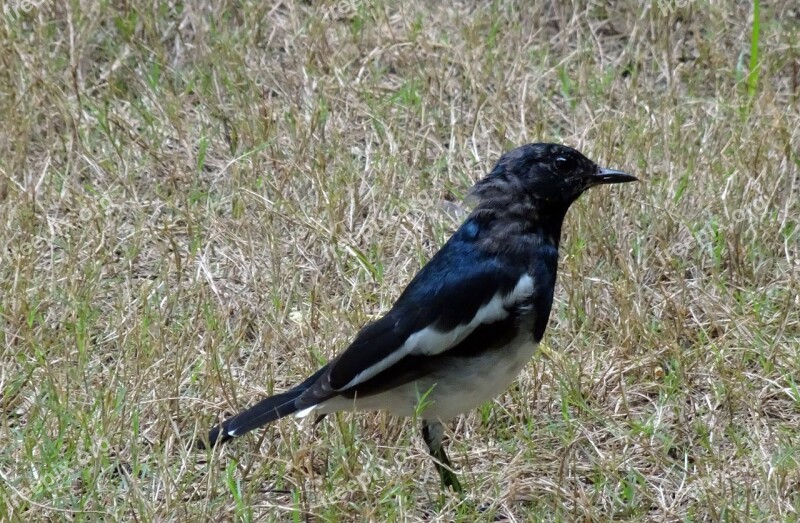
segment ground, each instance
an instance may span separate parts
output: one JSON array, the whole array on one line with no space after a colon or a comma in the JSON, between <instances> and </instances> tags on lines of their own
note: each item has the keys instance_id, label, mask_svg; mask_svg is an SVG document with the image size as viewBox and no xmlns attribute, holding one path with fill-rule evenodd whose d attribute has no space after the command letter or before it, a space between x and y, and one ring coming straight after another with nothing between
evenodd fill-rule
<instances>
[{"instance_id":1,"label":"ground","mask_svg":"<svg viewBox=\"0 0 800 523\"><path fill-rule=\"evenodd\" d=\"M186 521L476 521L794 521L800 519L800 189L800 11L793 0L754 3L699 0L532 2L343 0L339 2L9 0L0 19L0 337L0 520L63 520ZM404 286L458 225L464 195L504 151L535 140L570 144L605 166L630 171L641 183L593 189L570 210L565 225L556 298L544 346L508 392L448 425L449 452L466 490L463 497L442 492L415 422L378 414L337 414L314 426L311 420L286 419L215 451L196 451L191 443L218 420L274 391L284 391L343 348L362 325L387 311Z\"/></svg>"}]
</instances>

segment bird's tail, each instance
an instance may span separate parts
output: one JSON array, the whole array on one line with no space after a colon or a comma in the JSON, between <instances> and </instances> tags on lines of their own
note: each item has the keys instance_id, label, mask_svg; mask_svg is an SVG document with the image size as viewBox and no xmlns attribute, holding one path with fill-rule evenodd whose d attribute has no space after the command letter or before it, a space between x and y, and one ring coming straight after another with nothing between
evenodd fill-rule
<instances>
[{"instance_id":1,"label":"bird's tail","mask_svg":"<svg viewBox=\"0 0 800 523\"><path fill-rule=\"evenodd\" d=\"M298 406L296 401L307 389L311 387L326 369L327 365L300 384L288 391L265 398L251 407L226 420L209 431L208 438L209 445L213 447L218 441L222 443L276 420L294 413L309 405ZM203 442L199 442L199 447L204 447Z\"/></svg>"}]
</instances>

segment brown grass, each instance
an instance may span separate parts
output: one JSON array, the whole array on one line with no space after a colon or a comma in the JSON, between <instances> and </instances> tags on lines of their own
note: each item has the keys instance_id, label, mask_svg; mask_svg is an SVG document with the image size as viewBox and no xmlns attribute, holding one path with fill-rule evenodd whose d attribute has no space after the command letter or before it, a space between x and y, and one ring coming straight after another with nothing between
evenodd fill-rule
<instances>
[{"instance_id":1,"label":"brown grass","mask_svg":"<svg viewBox=\"0 0 800 523\"><path fill-rule=\"evenodd\" d=\"M28 521L52 519L312 521L482 520L500 517L515 521L795 521L800 510L800 248L797 219L800 154L800 15L793 1L762 4L755 70L751 73L754 21L751 4L700 0L602 3L363 1L324 3L202 1L190 2L51 2L7 3L0 25L0 320L3 348L0 364L0 520ZM382 415L340 415L316 427L288 419L213 454L186 447L220 417L297 381L346 345L361 325L386 311L412 276L458 224L453 208L503 151L533 140L573 144L598 162L635 172L643 181L635 186L597 189L568 214L556 302L542 352L506 395L451 424L451 453L468 492L463 499L442 494L414 424Z\"/></svg>"}]
</instances>

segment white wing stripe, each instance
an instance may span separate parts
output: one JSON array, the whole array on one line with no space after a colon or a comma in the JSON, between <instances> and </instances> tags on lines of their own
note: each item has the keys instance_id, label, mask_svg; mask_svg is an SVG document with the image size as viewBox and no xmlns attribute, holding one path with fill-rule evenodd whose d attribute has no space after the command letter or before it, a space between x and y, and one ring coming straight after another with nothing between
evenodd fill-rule
<instances>
[{"instance_id":1,"label":"white wing stripe","mask_svg":"<svg viewBox=\"0 0 800 523\"><path fill-rule=\"evenodd\" d=\"M484 323L490 323L504 319L508 316L508 307L528 297L533 291L534 283L531 275L525 274L520 279L513 290L505 295L497 294L487 303L479 308L472 320L467 324L460 325L449 331L444 332L438 331L434 326L428 326L410 335L404 344L388 356L359 373L340 390L348 389L373 377L396 363L408 354L425 355L436 355L444 352L462 341L478 326Z\"/></svg>"},{"instance_id":2,"label":"white wing stripe","mask_svg":"<svg viewBox=\"0 0 800 523\"><path fill-rule=\"evenodd\" d=\"M296 412L294 415L298 418L303 418L309 415L310 413L318 408L319 404L306 408Z\"/></svg>"}]
</instances>

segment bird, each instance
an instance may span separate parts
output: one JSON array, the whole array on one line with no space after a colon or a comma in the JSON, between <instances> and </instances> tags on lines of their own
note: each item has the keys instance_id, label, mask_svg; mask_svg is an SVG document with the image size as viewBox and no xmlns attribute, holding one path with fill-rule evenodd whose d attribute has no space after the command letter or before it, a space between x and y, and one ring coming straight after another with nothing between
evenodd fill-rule
<instances>
[{"instance_id":1,"label":"bird","mask_svg":"<svg viewBox=\"0 0 800 523\"><path fill-rule=\"evenodd\" d=\"M210 429L206 442L212 447L291 414L302 417L315 413L318 423L325 415L342 411L385 411L396 416L410 416L421 420L421 433L445 489L464 491L443 445L444 423L503 393L532 358L546 330L553 301L562 226L569 207L583 193L593 186L637 181L637 177L618 170L602 168L575 149L565 145L549 143L528 143L503 154L489 173L472 187L467 198L473 208L461 225L410 282L388 312L359 331L348 347L303 381L288 390L266 398Z\"/></svg>"}]
</instances>

